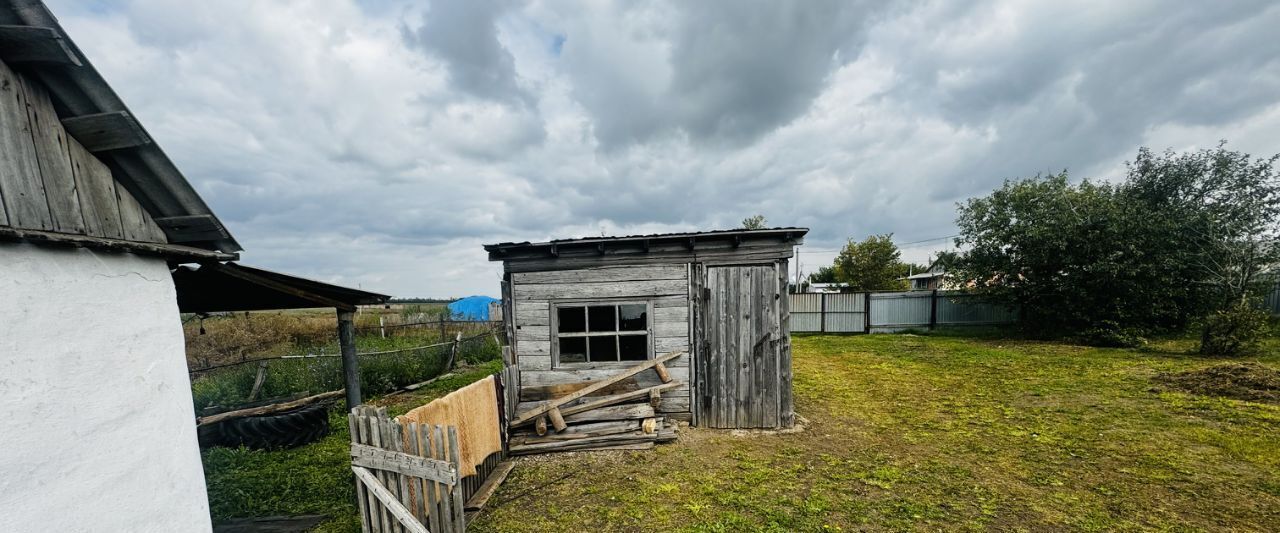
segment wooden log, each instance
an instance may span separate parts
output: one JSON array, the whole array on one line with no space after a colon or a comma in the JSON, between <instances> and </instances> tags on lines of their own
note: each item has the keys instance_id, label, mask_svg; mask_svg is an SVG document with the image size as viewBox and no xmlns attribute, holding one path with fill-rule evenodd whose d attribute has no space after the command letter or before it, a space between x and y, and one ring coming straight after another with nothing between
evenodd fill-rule
<instances>
[{"instance_id":1,"label":"wooden log","mask_svg":"<svg viewBox=\"0 0 1280 533\"><path fill-rule=\"evenodd\" d=\"M559 409L558 408L554 408L547 412L555 432L562 432L568 427Z\"/></svg>"},{"instance_id":2,"label":"wooden log","mask_svg":"<svg viewBox=\"0 0 1280 533\"><path fill-rule=\"evenodd\" d=\"M634 366L620 373L598 381L573 393L545 402L544 405L519 415L516 419L512 421L511 426L518 426L531 420L543 414L552 409L586 396L591 393L604 388L612 384L635 375L654 366L676 358L685 354L685 352L676 352Z\"/></svg>"},{"instance_id":3,"label":"wooden log","mask_svg":"<svg viewBox=\"0 0 1280 533\"><path fill-rule=\"evenodd\" d=\"M360 389L360 375L359 362L355 345L354 311L338 308L337 313L338 322L337 326L341 355L347 404L349 408L362 404L362 395ZM223 272L230 272L235 269L223 269Z\"/></svg>"},{"instance_id":4,"label":"wooden log","mask_svg":"<svg viewBox=\"0 0 1280 533\"><path fill-rule=\"evenodd\" d=\"M657 426L657 420L654 418L648 418L643 421L641 427L645 434L651 434L655 433Z\"/></svg>"},{"instance_id":5,"label":"wooden log","mask_svg":"<svg viewBox=\"0 0 1280 533\"><path fill-rule=\"evenodd\" d=\"M586 438L627 433L633 433L640 428L640 423L632 420L602 422L572 426L562 433L552 433L542 436L529 432L512 435L509 442L517 445L559 441L578 440Z\"/></svg>"},{"instance_id":6,"label":"wooden log","mask_svg":"<svg viewBox=\"0 0 1280 533\"><path fill-rule=\"evenodd\" d=\"M655 409L648 404L624 404L620 405L602 407L581 413L565 416L565 421L570 424L571 431L575 424L604 421L627 420L632 420L648 418L655 416Z\"/></svg>"},{"instance_id":7,"label":"wooden log","mask_svg":"<svg viewBox=\"0 0 1280 533\"><path fill-rule=\"evenodd\" d=\"M672 378L665 365L661 363L654 365L654 368L658 375L660 380L664 383L668 383L671 382Z\"/></svg>"},{"instance_id":8,"label":"wooden log","mask_svg":"<svg viewBox=\"0 0 1280 533\"><path fill-rule=\"evenodd\" d=\"M251 402L255 400L266 378L266 372L268 365L267 361L262 361L258 367L256 376L249 395L248 395L247 400Z\"/></svg>"},{"instance_id":9,"label":"wooden log","mask_svg":"<svg viewBox=\"0 0 1280 533\"><path fill-rule=\"evenodd\" d=\"M632 444L644 442L652 442L656 440L656 435L646 434L639 430L636 430L614 435L606 435L568 440L560 440L513 446L509 447L510 453L517 455L532 453L539 453L543 451L561 449L571 449L609 444Z\"/></svg>"},{"instance_id":10,"label":"wooden log","mask_svg":"<svg viewBox=\"0 0 1280 533\"><path fill-rule=\"evenodd\" d=\"M340 389L288 402L233 411L197 418L197 425L201 426L221 422L226 420L275 413L290 410L329 399L340 397L345 393L345 389Z\"/></svg>"},{"instance_id":11,"label":"wooden log","mask_svg":"<svg viewBox=\"0 0 1280 533\"><path fill-rule=\"evenodd\" d=\"M547 421L546 417L539 417L536 421L535 426L535 430L538 435L545 435L547 432Z\"/></svg>"},{"instance_id":12,"label":"wooden log","mask_svg":"<svg viewBox=\"0 0 1280 533\"><path fill-rule=\"evenodd\" d=\"M650 388L649 395L649 403L651 407L655 410L659 408L661 404L661 395L659 391Z\"/></svg>"}]
</instances>

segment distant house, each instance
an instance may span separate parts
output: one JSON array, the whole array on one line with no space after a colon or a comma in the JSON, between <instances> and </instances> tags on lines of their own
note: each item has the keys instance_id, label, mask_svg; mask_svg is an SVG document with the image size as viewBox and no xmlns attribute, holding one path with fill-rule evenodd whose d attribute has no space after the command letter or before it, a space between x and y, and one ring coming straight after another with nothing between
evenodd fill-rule
<instances>
[{"instance_id":1,"label":"distant house","mask_svg":"<svg viewBox=\"0 0 1280 533\"><path fill-rule=\"evenodd\" d=\"M908 281L910 285L909 290L916 291L937 290L951 288L946 280L946 271L939 261L934 260L926 271L903 278Z\"/></svg>"},{"instance_id":2,"label":"distant house","mask_svg":"<svg viewBox=\"0 0 1280 533\"><path fill-rule=\"evenodd\" d=\"M843 285L839 283L809 283L807 293L841 293Z\"/></svg>"}]
</instances>

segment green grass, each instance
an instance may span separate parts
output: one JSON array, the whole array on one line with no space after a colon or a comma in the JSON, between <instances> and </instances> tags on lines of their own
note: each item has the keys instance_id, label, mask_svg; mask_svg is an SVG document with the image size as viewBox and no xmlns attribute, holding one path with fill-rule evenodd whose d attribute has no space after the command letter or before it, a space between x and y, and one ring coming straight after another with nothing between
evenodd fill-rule
<instances>
[{"instance_id":1,"label":"green grass","mask_svg":"<svg viewBox=\"0 0 1280 533\"><path fill-rule=\"evenodd\" d=\"M264 451L244 449L212 448L202 453L212 517L216 523L234 518L282 515L323 514L333 518L320 527L319 532L359 531L359 521L354 498L354 479L350 469L349 442L344 403L340 401L330 414L332 433L321 441L292 450ZM376 399L370 403L388 406L390 413L396 415L501 370L501 361L488 361L466 369L412 393L394 397L395 402L381 402Z\"/></svg>"},{"instance_id":2,"label":"green grass","mask_svg":"<svg viewBox=\"0 0 1280 533\"><path fill-rule=\"evenodd\" d=\"M798 413L808 420L803 432L757 435L698 429L683 430L680 442L648 452L558 455L522 461L472 528L477 531L620 531L1061 530L1280 531L1280 406L1166 391L1151 380L1156 373L1201 368L1224 360L1190 355L1191 342L1166 338L1143 350L1099 349L1062 344L999 339L985 334L958 336L808 336L795 338L795 393ZM1264 354L1249 359L1280 367L1275 341Z\"/></svg>"}]
</instances>

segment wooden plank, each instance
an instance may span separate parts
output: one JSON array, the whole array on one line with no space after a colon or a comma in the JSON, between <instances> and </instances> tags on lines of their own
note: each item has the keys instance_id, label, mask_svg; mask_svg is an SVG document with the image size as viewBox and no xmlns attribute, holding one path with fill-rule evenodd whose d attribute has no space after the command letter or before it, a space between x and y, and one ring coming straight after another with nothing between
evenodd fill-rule
<instances>
[{"instance_id":1,"label":"wooden plank","mask_svg":"<svg viewBox=\"0 0 1280 533\"><path fill-rule=\"evenodd\" d=\"M364 493L368 499L367 506L369 513L367 519L372 531L380 533L387 531L389 526L386 510L380 503L378 498L361 482L359 486L364 487ZM361 443L372 445L375 424L373 417L362 414L369 412L369 407L362 408L358 407L356 412L362 413L358 418L358 424Z\"/></svg>"},{"instance_id":2,"label":"wooden plank","mask_svg":"<svg viewBox=\"0 0 1280 533\"><path fill-rule=\"evenodd\" d=\"M233 261L239 258L238 254L221 252L181 245L112 239L85 235L68 234L41 230L22 229L10 227L0 227L0 240L26 241L59 245L83 247L163 257L173 259L181 259L202 261Z\"/></svg>"},{"instance_id":3,"label":"wooden plank","mask_svg":"<svg viewBox=\"0 0 1280 533\"><path fill-rule=\"evenodd\" d=\"M81 61L68 44L54 28L22 25L0 25L0 60L10 64L37 64L81 66Z\"/></svg>"},{"instance_id":4,"label":"wooden plank","mask_svg":"<svg viewBox=\"0 0 1280 533\"><path fill-rule=\"evenodd\" d=\"M517 341L550 341L550 329L545 326L530 326L517 329L516 334Z\"/></svg>"},{"instance_id":5,"label":"wooden plank","mask_svg":"<svg viewBox=\"0 0 1280 533\"><path fill-rule=\"evenodd\" d=\"M438 498L439 484L431 480L424 480L425 492L424 507L428 517L427 523L431 531L441 531L441 519L437 504ZM433 425L424 424L419 427L420 437L420 446L423 456L436 457L434 443L431 439Z\"/></svg>"},{"instance_id":6,"label":"wooden plank","mask_svg":"<svg viewBox=\"0 0 1280 533\"><path fill-rule=\"evenodd\" d=\"M62 124L69 135L79 141L89 152L96 153L112 150L139 147L150 143L151 139L132 116L126 111L114 111L66 118L62 119Z\"/></svg>"},{"instance_id":7,"label":"wooden plank","mask_svg":"<svg viewBox=\"0 0 1280 533\"><path fill-rule=\"evenodd\" d=\"M792 396L793 386L792 381L790 327L789 323L790 317L787 298L783 297L779 303L780 307L779 338L782 343L779 349L779 419L782 427L792 427L794 423L794 413ZM786 266L785 260L782 264L784 271Z\"/></svg>"},{"instance_id":8,"label":"wooden plank","mask_svg":"<svg viewBox=\"0 0 1280 533\"><path fill-rule=\"evenodd\" d=\"M451 495L453 518L454 518L455 530L461 533L465 532L466 527L465 510L465 503L462 491L462 487L460 483L456 483L452 485ZM456 465L460 464L460 453L458 433L456 426L448 426L449 461Z\"/></svg>"},{"instance_id":9,"label":"wooden plank","mask_svg":"<svg viewBox=\"0 0 1280 533\"><path fill-rule=\"evenodd\" d=\"M108 167L82 147L79 142L71 139L69 143L71 164L85 224L87 235L109 238L120 239L124 237L120 215L115 181Z\"/></svg>"},{"instance_id":10,"label":"wooden plank","mask_svg":"<svg viewBox=\"0 0 1280 533\"><path fill-rule=\"evenodd\" d=\"M548 341L518 341L517 348L517 357L530 356L550 356L551 352L551 343Z\"/></svg>"},{"instance_id":11,"label":"wooden plank","mask_svg":"<svg viewBox=\"0 0 1280 533\"><path fill-rule=\"evenodd\" d=\"M549 304L544 301L522 301L515 311L515 324L518 327L535 326L545 326L549 325Z\"/></svg>"},{"instance_id":12,"label":"wooden plank","mask_svg":"<svg viewBox=\"0 0 1280 533\"><path fill-rule=\"evenodd\" d=\"M118 184L116 188L117 198L121 219L122 231L125 239L135 241L156 242L148 228L148 220L150 216L127 188Z\"/></svg>"},{"instance_id":13,"label":"wooden plank","mask_svg":"<svg viewBox=\"0 0 1280 533\"><path fill-rule=\"evenodd\" d=\"M226 236L227 232L216 218L210 214L200 214L154 218L154 222L169 238L170 242L192 242L218 240Z\"/></svg>"},{"instance_id":14,"label":"wooden plank","mask_svg":"<svg viewBox=\"0 0 1280 533\"><path fill-rule=\"evenodd\" d=\"M412 513L392 495L388 489L368 470L359 466L351 466L357 477L377 498L406 530L415 533L428 533L427 529L413 517Z\"/></svg>"},{"instance_id":15,"label":"wooden plank","mask_svg":"<svg viewBox=\"0 0 1280 533\"><path fill-rule=\"evenodd\" d=\"M624 405L601 406L580 413L564 415L566 422L570 424L577 424L600 421L613 420L629 420L649 418L655 416L655 409L648 404L622 404ZM564 407L562 413L569 409Z\"/></svg>"},{"instance_id":16,"label":"wooden plank","mask_svg":"<svg viewBox=\"0 0 1280 533\"><path fill-rule=\"evenodd\" d=\"M672 321L663 321L654 323L654 334L656 338L679 339L685 339L686 344L689 335L687 319Z\"/></svg>"},{"instance_id":17,"label":"wooden plank","mask_svg":"<svg viewBox=\"0 0 1280 533\"><path fill-rule=\"evenodd\" d=\"M21 78L0 61L0 140L0 222L15 227L39 230L49 230L53 228L32 136L26 98Z\"/></svg>"},{"instance_id":18,"label":"wooden plank","mask_svg":"<svg viewBox=\"0 0 1280 533\"><path fill-rule=\"evenodd\" d=\"M552 366L552 358L548 355L525 355L519 358L518 362L519 370L524 371L551 370Z\"/></svg>"},{"instance_id":19,"label":"wooden plank","mask_svg":"<svg viewBox=\"0 0 1280 533\"><path fill-rule=\"evenodd\" d=\"M85 226L79 203L70 157L67 134L61 126L49 95L42 85L28 78L20 77L23 82L23 90L27 97L28 115L40 174L44 183L45 193L53 223L53 230L65 233L85 234Z\"/></svg>"},{"instance_id":20,"label":"wooden plank","mask_svg":"<svg viewBox=\"0 0 1280 533\"><path fill-rule=\"evenodd\" d=\"M564 368L547 371L522 371L522 380L525 387L532 387L568 384L577 384L586 387L614 377L622 371L635 368L635 365L624 367L582 368ZM636 376L635 381L643 386L650 386L662 383L656 373ZM668 367L669 374L675 379L687 382L689 372L687 367ZM657 364L646 361L644 371ZM633 374L622 379L630 378Z\"/></svg>"},{"instance_id":21,"label":"wooden plank","mask_svg":"<svg viewBox=\"0 0 1280 533\"><path fill-rule=\"evenodd\" d=\"M458 480L456 469L448 462L375 447L361 444L353 444L350 451L353 464L367 468L388 471L437 481L452 484Z\"/></svg>"},{"instance_id":22,"label":"wooden plank","mask_svg":"<svg viewBox=\"0 0 1280 533\"><path fill-rule=\"evenodd\" d=\"M514 285L513 291L515 299L579 299L643 297L681 295L687 293L687 282L683 280L648 280L600 283L564 283L550 284Z\"/></svg>"},{"instance_id":23,"label":"wooden plank","mask_svg":"<svg viewBox=\"0 0 1280 533\"><path fill-rule=\"evenodd\" d=\"M659 308L655 306L653 320L655 324L671 322L688 323L689 319L689 307L687 306L663 307Z\"/></svg>"},{"instance_id":24,"label":"wooden plank","mask_svg":"<svg viewBox=\"0 0 1280 533\"><path fill-rule=\"evenodd\" d=\"M602 267L571 270L514 273L513 280L518 284L592 283L631 281L666 280L687 280L687 270L684 264L667 264L665 265L646 265Z\"/></svg>"},{"instance_id":25,"label":"wooden plank","mask_svg":"<svg viewBox=\"0 0 1280 533\"><path fill-rule=\"evenodd\" d=\"M441 483L437 488L436 510L441 520L441 531L456 531L451 509L450 500L451 491L449 486ZM433 435L432 440L435 447L435 459L448 460L449 455L446 447L445 434L441 425L433 425Z\"/></svg>"},{"instance_id":26,"label":"wooden plank","mask_svg":"<svg viewBox=\"0 0 1280 533\"><path fill-rule=\"evenodd\" d=\"M480 511L500 486L515 466L515 461L502 461L498 465L490 474L472 496L466 503L465 508L468 511Z\"/></svg>"},{"instance_id":27,"label":"wooden plank","mask_svg":"<svg viewBox=\"0 0 1280 533\"><path fill-rule=\"evenodd\" d=\"M379 497L375 494L377 499L382 531L387 532L395 532L395 519L392 511L383 498ZM382 448L382 431L383 421L379 416L367 417L370 424L370 445L378 448ZM381 487L386 491L386 485L389 481L389 477L385 471L378 470L373 472ZM372 493L372 487L370 489Z\"/></svg>"},{"instance_id":28,"label":"wooden plank","mask_svg":"<svg viewBox=\"0 0 1280 533\"><path fill-rule=\"evenodd\" d=\"M327 392L291 401L275 404L235 410L197 418L197 425L201 426L213 424L226 420L281 412L339 397L345 393L344 389Z\"/></svg>"},{"instance_id":29,"label":"wooden plank","mask_svg":"<svg viewBox=\"0 0 1280 533\"><path fill-rule=\"evenodd\" d=\"M681 353L670 354L638 364L625 371L600 379L577 391L547 402L540 408L527 411L517 417L510 425L514 427L538 417L553 408L563 405L622 380L636 375L653 367L654 365L668 361L685 354ZM528 377L522 373L522 382Z\"/></svg>"},{"instance_id":30,"label":"wooden plank","mask_svg":"<svg viewBox=\"0 0 1280 533\"><path fill-rule=\"evenodd\" d=\"M368 498L367 489L363 484L356 482L357 502L361 518L361 529L362 533L368 533L371 531L368 523L369 511L367 499ZM358 424L359 416L352 411L348 416L348 427L352 444L362 444Z\"/></svg>"}]
</instances>

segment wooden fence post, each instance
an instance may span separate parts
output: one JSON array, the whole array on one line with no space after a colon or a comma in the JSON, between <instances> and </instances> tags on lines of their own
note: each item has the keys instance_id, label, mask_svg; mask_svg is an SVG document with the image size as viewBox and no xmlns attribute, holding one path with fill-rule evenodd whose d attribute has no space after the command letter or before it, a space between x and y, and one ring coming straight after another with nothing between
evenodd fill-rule
<instances>
[{"instance_id":1,"label":"wooden fence post","mask_svg":"<svg viewBox=\"0 0 1280 533\"><path fill-rule=\"evenodd\" d=\"M931 293L931 304L929 328L931 330L936 329L937 319L937 306L938 290L934 288Z\"/></svg>"},{"instance_id":2,"label":"wooden fence post","mask_svg":"<svg viewBox=\"0 0 1280 533\"><path fill-rule=\"evenodd\" d=\"M355 342L354 311L338 309L337 313L338 317L338 333L343 366L346 397L348 408L353 408L362 404L362 397L360 387L360 377L359 364L356 351Z\"/></svg>"},{"instance_id":3,"label":"wooden fence post","mask_svg":"<svg viewBox=\"0 0 1280 533\"><path fill-rule=\"evenodd\" d=\"M871 333L871 292L864 292L864 333Z\"/></svg>"},{"instance_id":4,"label":"wooden fence post","mask_svg":"<svg viewBox=\"0 0 1280 533\"><path fill-rule=\"evenodd\" d=\"M827 293L820 293L820 332L826 333L826 325Z\"/></svg>"}]
</instances>

